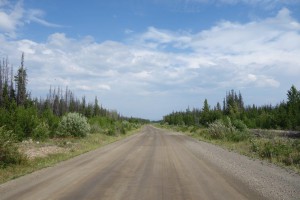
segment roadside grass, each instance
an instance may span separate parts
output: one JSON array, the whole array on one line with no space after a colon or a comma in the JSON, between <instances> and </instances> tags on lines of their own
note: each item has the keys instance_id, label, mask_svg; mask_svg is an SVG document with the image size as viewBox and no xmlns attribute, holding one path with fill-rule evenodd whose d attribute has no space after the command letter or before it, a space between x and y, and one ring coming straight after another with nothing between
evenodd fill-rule
<instances>
[{"instance_id":1,"label":"roadside grass","mask_svg":"<svg viewBox=\"0 0 300 200\"><path fill-rule=\"evenodd\" d=\"M264 131L268 133L264 136L258 137L253 134L249 133L249 137L243 140L237 141L230 140L226 138L213 138L209 133L208 128L201 128L193 126L182 126L160 125L161 128L163 128L179 132L198 140L214 144L222 147L229 150L255 159L265 160L271 163L273 163L279 166L293 171L300 174L300 139L294 139L282 137L278 137L275 133L274 135L271 131Z\"/></svg>"},{"instance_id":2,"label":"roadside grass","mask_svg":"<svg viewBox=\"0 0 300 200\"><path fill-rule=\"evenodd\" d=\"M10 165L0 169L0 184L19 177L47 167L53 166L58 163L93 150L106 145L117 141L134 134L138 132L141 129L137 128L130 131L127 131L126 134L121 134L109 135L101 132L90 134L83 138L59 138L49 139L45 141L31 144L39 147L53 145L61 147L66 151L59 153L50 154L44 157L37 157L33 159L27 159L19 165Z\"/></svg>"}]
</instances>

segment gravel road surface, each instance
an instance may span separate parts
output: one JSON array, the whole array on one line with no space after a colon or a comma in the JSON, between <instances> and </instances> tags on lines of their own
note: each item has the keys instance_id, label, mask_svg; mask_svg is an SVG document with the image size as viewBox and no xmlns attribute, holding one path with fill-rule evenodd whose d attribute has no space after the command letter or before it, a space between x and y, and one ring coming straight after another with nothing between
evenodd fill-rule
<instances>
[{"instance_id":1,"label":"gravel road surface","mask_svg":"<svg viewBox=\"0 0 300 200\"><path fill-rule=\"evenodd\" d=\"M0 185L0 199L25 200L59 199L66 200L98 199L121 200L184 200L193 199L197 200L216 199L240 200L245 199L300 199L300 176L296 174L267 163L242 156L207 143L197 141L181 134L156 128L152 126L145 126L141 132L130 137L61 163L53 167L44 169L31 174Z\"/></svg>"}]
</instances>

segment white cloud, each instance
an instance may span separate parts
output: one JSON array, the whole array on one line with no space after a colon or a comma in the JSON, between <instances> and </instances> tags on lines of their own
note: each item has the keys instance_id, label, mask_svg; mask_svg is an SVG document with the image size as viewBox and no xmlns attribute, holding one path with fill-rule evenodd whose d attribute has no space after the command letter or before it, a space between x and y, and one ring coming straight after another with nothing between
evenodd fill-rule
<instances>
[{"instance_id":1,"label":"white cloud","mask_svg":"<svg viewBox=\"0 0 300 200\"><path fill-rule=\"evenodd\" d=\"M130 29L125 29L124 32L126 34L130 34L134 33L134 31Z\"/></svg>"},{"instance_id":2,"label":"white cloud","mask_svg":"<svg viewBox=\"0 0 300 200\"><path fill-rule=\"evenodd\" d=\"M44 11L43 11L39 9L30 9L29 11L28 9L27 16L27 21L28 23L35 22L44 26L48 27L52 27L56 28L63 27L63 26L58 24L52 23L49 22L43 19L43 18L45 15Z\"/></svg>"},{"instance_id":3,"label":"white cloud","mask_svg":"<svg viewBox=\"0 0 300 200\"><path fill-rule=\"evenodd\" d=\"M181 34L177 37L175 37L178 33L171 32L169 33L164 30L150 28L147 33L141 35L142 40L146 42L143 46L147 46L147 41L151 37L151 45L158 47L164 44L164 47L175 48L178 46L192 50L192 53L184 53L176 58L184 57L182 64L187 68L196 69L198 68L206 73L205 67L215 72L225 67L228 71L223 71L224 76L233 77L229 80L243 80L244 73L236 73L241 70L251 73L256 74L258 69L258 73L263 73L257 81L257 86L268 86L279 87L279 82L269 77L267 73L271 73L273 76L284 68L280 75L289 73L300 74L299 66L300 62L297 55L300 55L300 36L299 31L300 24L296 20L292 18L288 9L284 8L278 12L277 16L263 20L250 22L245 24L234 23L229 21L222 21L210 29L195 34L187 33ZM220 81L226 86L226 81ZM264 72L267 67L269 72ZM179 38L189 38L183 40ZM232 81L227 82L232 84ZM265 78L264 82L261 80ZM152 44L155 41L155 45Z\"/></svg>"},{"instance_id":4,"label":"white cloud","mask_svg":"<svg viewBox=\"0 0 300 200\"><path fill-rule=\"evenodd\" d=\"M109 85L105 84L99 84L97 87L98 89L103 90L111 90L111 87Z\"/></svg>"},{"instance_id":5,"label":"white cloud","mask_svg":"<svg viewBox=\"0 0 300 200\"><path fill-rule=\"evenodd\" d=\"M234 82L236 82L240 84L239 88L240 87L263 87L272 88L277 88L280 86L280 82L272 78L265 75L259 75L251 74L247 74L247 75L236 77L238 78L231 80Z\"/></svg>"},{"instance_id":6,"label":"white cloud","mask_svg":"<svg viewBox=\"0 0 300 200\"><path fill-rule=\"evenodd\" d=\"M167 113L160 101L169 102L168 106L174 108L175 104L187 105L191 98L196 99L202 94L206 95L213 92L220 93L232 88L236 89L247 88L252 91L257 91L263 88L273 90L295 84L300 87L298 79L300 72L300 30L299 22L292 17L290 11L284 8L274 17L242 24L228 21L221 21L209 29L196 33L181 31L161 30L151 26L142 34L131 33L127 43L113 41L95 42L91 36L80 39L71 38L63 33L55 33L49 36L47 42L39 43L29 40L10 40L0 35L1 50L0 55L8 55L11 63L15 66L19 64L21 52L25 52L25 65L28 70L30 88L34 94L38 96L47 92L50 85L63 87L68 86L78 95L87 95L92 99L96 95L112 108L116 108L121 112L127 112L130 108L118 107L127 103L137 106L132 108L132 113L139 113L139 109L151 110L152 106L161 109L160 115ZM155 105L142 106L140 98L147 102L153 100Z\"/></svg>"},{"instance_id":7,"label":"white cloud","mask_svg":"<svg viewBox=\"0 0 300 200\"><path fill-rule=\"evenodd\" d=\"M187 47L184 45L191 42L191 38L188 32L178 31L179 32L174 32L166 30L161 30L157 29L154 27L149 27L148 30L137 38L133 38L138 41L139 44L143 44L151 48L162 48L162 49L166 47L165 44L170 43L171 43L177 48L184 49Z\"/></svg>"},{"instance_id":8,"label":"white cloud","mask_svg":"<svg viewBox=\"0 0 300 200\"><path fill-rule=\"evenodd\" d=\"M0 34L1 32L8 36L12 38L16 38L17 34L17 30L21 27L26 23L30 23L32 22L37 23L44 26L57 28L62 27L61 25L49 22L44 19L45 14L43 10L35 9L25 10L23 4L23 0L20 0L15 3L5 0L0 0Z\"/></svg>"},{"instance_id":9,"label":"white cloud","mask_svg":"<svg viewBox=\"0 0 300 200\"><path fill-rule=\"evenodd\" d=\"M20 1L13 6L7 6L10 5L8 2L9 1L1 1L0 4L0 33L3 32L12 37L15 37L15 32L19 25L20 27L23 23L21 20L23 16L24 12L22 5L22 2Z\"/></svg>"}]
</instances>

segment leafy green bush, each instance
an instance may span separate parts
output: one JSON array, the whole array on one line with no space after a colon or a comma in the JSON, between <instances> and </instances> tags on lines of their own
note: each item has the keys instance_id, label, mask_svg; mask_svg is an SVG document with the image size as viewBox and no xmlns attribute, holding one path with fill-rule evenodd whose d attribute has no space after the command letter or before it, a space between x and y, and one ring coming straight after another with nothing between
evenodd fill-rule
<instances>
[{"instance_id":1,"label":"leafy green bush","mask_svg":"<svg viewBox=\"0 0 300 200\"><path fill-rule=\"evenodd\" d=\"M14 127L12 127L14 132L20 141L21 140L25 138L31 137L31 135L34 129L38 124L39 121L37 113L37 109L33 107L26 108L22 106L18 106L16 110L13 117L12 121L14 122Z\"/></svg>"},{"instance_id":2,"label":"leafy green bush","mask_svg":"<svg viewBox=\"0 0 300 200\"><path fill-rule=\"evenodd\" d=\"M130 125L127 121L124 121L120 122L116 122L115 124L117 133L122 134L126 134L127 130L130 129Z\"/></svg>"},{"instance_id":3,"label":"leafy green bush","mask_svg":"<svg viewBox=\"0 0 300 200\"><path fill-rule=\"evenodd\" d=\"M91 129L90 132L93 133L101 133L102 131L102 130L99 124L95 123L94 123L90 125Z\"/></svg>"},{"instance_id":4,"label":"leafy green bush","mask_svg":"<svg viewBox=\"0 0 300 200\"><path fill-rule=\"evenodd\" d=\"M229 130L221 120L216 120L216 121L210 124L209 123L208 132L213 139L221 139L225 138L225 136L228 132Z\"/></svg>"},{"instance_id":5,"label":"leafy green bush","mask_svg":"<svg viewBox=\"0 0 300 200\"><path fill-rule=\"evenodd\" d=\"M119 128L119 132L122 134L126 134L126 132L127 132L125 127L123 125Z\"/></svg>"},{"instance_id":6,"label":"leafy green bush","mask_svg":"<svg viewBox=\"0 0 300 200\"><path fill-rule=\"evenodd\" d=\"M85 137L90 131L90 126L87 121L87 118L78 113L68 113L67 115L63 116L61 121L60 122L58 127L57 136L64 137L74 136L75 137Z\"/></svg>"},{"instance_id":7,"label":"leafy green bush","mask_svg":"<svg viewBox=\"0 0 300 200\"><path fill-rule=\"evenodd\" d=\"M232 123L232 125L238 130L242 132L247 131L248 131L248 128L245 123L241 120L235 119L237 120L233 120Z\"/></svg>"},{"instance_id":8,"label":"leafy green bush","mask_svg":"<svg viewBox=\"0 0 300 200\"><path fill-rule=\"evenodd\" d=\"M109 128L107 132L107 135L113 136L116 135L116 130L114 126L113 126Z\"/></svg>"},{"instance_id":9,"label":"leafy green bush","mask_svg":"<svg viewBox=\"0 0 300 200\"><path fill-rule=\"evenodd\" d=\"M232 123L230 118L228 117L222 120L217 120L209 125L208 129L208 133L212 139L225 139L229 141L237 142L245 140L249 138L250 136L247 130L247 128L245 124L241 121L239 120L235 120L234 123ZM234 125L235 123L236 125L236 126Z\"/></svg>"},{"instance_id":10,"label":"leafy green bush","mask_svg":"<svg viewBox=\"0 0 300 200\"><path fill-rule=\"evenodd\" d=\"M47 110L44 110L41 116L43 121L46 121L48 124L50 133L49 134L50 137L53 137L54 136L59 124L60 120L58 116L54 115L53 111L49 108L45 109Z\"/></svg>"},{"instance_id":11,"label":"leafy green bush","mask_svg":"<svg viewBox=\"0 0 300 200\"><path fill-rule=\"evenodd\" d=\"M32 135L33 139L43 141L48 138L49 138L50 133L49 129L49 125L45 122L41 122L33 131Z\"/></svg>"},{"instance_id":12,"label":"leafy green bush","mask_svg":"<svg viewBox=\"0 0 300 200\"><path fill-rule=\"evenodd\" d=\"M15 143L16 143L17 139L16 135L11 131L5 130L5 127L0 127L0 167L6 167L7 165L14 164L20 164L20 163L25 161L26 160L25 156L20 153Z\"/></svg>"},{"instance_id":13,"label":"leafy green bush","mask_svg":"<svg viewBox=\"0 0 300 200\"><path fill-rule=\"evenodd\" d=\"M125 121L121 121L123 122L121 123L123 128L124 128L126 132L128 130L129 132L132 128L132 124L126 120L124 120Z\"/></svg>"}]
</instances>

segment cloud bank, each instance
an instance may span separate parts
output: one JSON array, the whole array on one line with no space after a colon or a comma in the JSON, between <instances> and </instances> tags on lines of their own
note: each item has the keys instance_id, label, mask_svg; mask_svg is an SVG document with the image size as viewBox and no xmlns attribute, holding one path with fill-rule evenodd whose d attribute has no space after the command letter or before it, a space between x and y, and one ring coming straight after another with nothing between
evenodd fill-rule
<instances>
[{"instance_id":1,"label":"cloud bank","mask_svg":"<svg viewBox=\"0 0 300 200\"><path fill-rule=\"evenodd\" d=\"M23 39L12 40L5 35L6 31L15 31L20 21L18 15L11 21L1 18L0 27L2 31L0 35L0 57L9 56L10 61L16 68L19 64L21 52L25 52L25 65L28 69L30 90L34 96L45 95L50 85L63 87L67 86L79 96L83 94L92 99L97 95L104 105L119 110L122 114L155 119L175 109L190 106L202 107L201 97L209 97L218 94L215 101L219 101L226 90L235 89L254 93L267 90L274 91L282 87L286 90L293 84L300 86L299 76L300 72L300 23L294 19L288 9L283 8L273 17L262 20L252 21L244 24L228 21L220 21L209 29L198 32L164 30L153 27L149 27L144 33L128 32L126 41L111 41L97 42L90 35L80 39L69 37L63 33L52 33L45 42L39 42ZM15 7L7 15L11 15L19 9ZM262 95L266 103L272 100ZM277 98L277 102L283 98ZM55 24L44 24L51 26Z\"/></svg>"}]
</instances>

